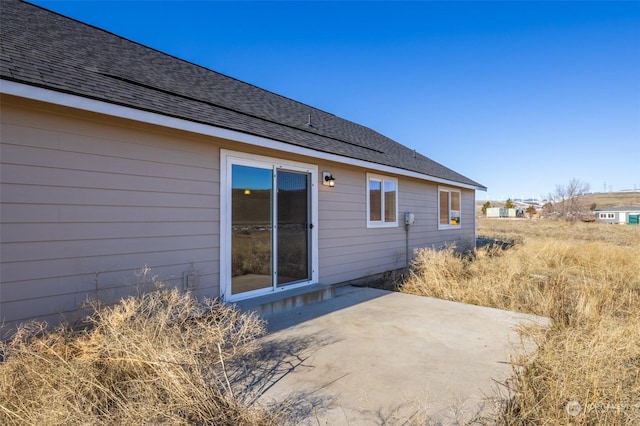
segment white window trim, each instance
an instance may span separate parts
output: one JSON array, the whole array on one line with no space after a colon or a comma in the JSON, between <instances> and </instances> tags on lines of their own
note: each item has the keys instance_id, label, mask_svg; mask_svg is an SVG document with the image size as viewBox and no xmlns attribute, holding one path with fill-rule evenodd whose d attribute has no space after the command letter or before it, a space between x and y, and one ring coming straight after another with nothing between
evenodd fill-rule
<instances>
[{"instance_id":1,"label":"white window trim","mask_svg":"<svg viewBox=\"0 0 640 426\"><path fill-rule=\"evenodd\" d=\"M231 211L230 193L231 181L231 165L236 164L263 166L281 167L292 170L306 171L311 174L311 223L315 224L312 230L311 261L311 280L278 288L273 291L265 291L264 294L301 287L317 283L319 275L318 246L318 195L317 182L318 170L317 165L303 163L271 157L221 149L220 154L220 255L220 268L219 272L220 296L224 302L233 302L257 296L257 292L251 292L232 295L231 288L231 235L230 231Z\"/></svg>"},{"instance_id":2,"label":"white window trim","mask_svg":"<svg viewBox=\"0 0 640 426\"><path fill-rule=\"evenodd\" d=\"M451 225L449 218L449 223L445 225L440 223L440 192L456 192L459 194L460 208L460 216L462 216L462 191L458 188L439 186L437 194L437 215L436 219L438 226L438 230L456 229L460 229L462 225L459 223L456 225ZM449 203L448 207L449 216L450 218L451 210L451 196L448 197Z\"/></svg>"},{"instance_id":3,"label":"white window trim","mask_svg":"<svg viewBox=\"0 0 640 426\"><path fill-rule=\"evenodd\" d=\"M399 214L398 209L399 187L397 178L371 173L366 173L366 214L367 228L383 228L398 227ZM370 221L370 180L376 180L381 182L382 193L381 200L381 221ZM395 195L395 222L385 222L384 219L385 204L384 189L384 182L394 182L396 188Z\"/></svg>"}]
</instances>

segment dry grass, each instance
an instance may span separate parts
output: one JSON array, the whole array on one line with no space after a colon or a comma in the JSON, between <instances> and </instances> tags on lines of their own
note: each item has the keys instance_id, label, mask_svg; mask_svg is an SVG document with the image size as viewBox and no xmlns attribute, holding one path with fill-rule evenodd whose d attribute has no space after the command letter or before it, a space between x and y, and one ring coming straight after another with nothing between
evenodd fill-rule
<instances>
[{"instance_id":1,"label":"dry grass","mask_svg":"<svg viewBox=\"0 0 640 426\"><path fill-rule=\"evenodd\" d=\"M0 365L0 424L41 425L76 424L163 424L269 425L278 423L274 414L255 408L248 408L234 392L224 364L236 357L251 353L253 340L264 332L263 322L253 315L242 314L232 308L210 301L199 303L191 295L165 289L135 297L130 297L113 306L97 307L81 331L59 326L55 331L45 331L45 324L34 322L22 326L14 337L0 346L5 360Z\"/></svg>"},{"instance_id":2,"label":"dry grass","mask_svg":"<svg viewBox=\"0 0 640 426\"><path fill-rule=\"evenodd\" d=\"M592 203L596 203L597 208L621 206L640 206L640 192L610 192L608 193L594 193L585 195L585 203L591 204Z\"/></svg>"},{"instance_id":3,"label":"dry grass","mask_svg":"<svg viewBox=\"0 0 640 426\"><path fill-rule=\"evenodd\" d=\"M570 224L559 222L520 220L516 221L483 219L479 223L478 234L486 237L515 240L516 244L510 249L479 249L474 256L457 256L452 248L443 251L421 250L416 253L412 275L403 285L402 291L468 303L547 316L553 320L552 328L523 330L539 347L535 353L514 359L514 376L503 389L504 403L493 420L502 424L524 425L535 424L610 424L631 425L640 424L640 251L640 227L582 223ZM579 403L579 408L570 415L566 407L577 407L572 401Z\"/></svg>"},{"instance_id":4,"label":"dry grass","mask_svg":"<svg viewBox=\"0 0 640 426\"><path fill-rule=\"evenodd\" d=\"M636 226L614 225L599 223L568 222L548 220L523 220L495 219L479 218L478 223L478 235L521 242L525 240L529 241L538 240L547 238L556 241L560 240L578 243L593 242L609 242L616 246L640 247L640 227Z\"/></svg>"}]
</instances>

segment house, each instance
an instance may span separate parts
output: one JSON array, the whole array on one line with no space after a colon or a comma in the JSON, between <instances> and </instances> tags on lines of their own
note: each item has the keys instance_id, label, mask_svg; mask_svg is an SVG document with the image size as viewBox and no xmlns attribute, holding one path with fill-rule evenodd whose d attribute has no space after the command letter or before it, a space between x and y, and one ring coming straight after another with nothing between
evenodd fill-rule
<instances>
[{"instance_id":1,"label":"house","mask_svg":"<svg viewBox=\"0 0 640 426\"><path fill-rule=\"evenodd\" d=\"M639 223L640 211L640 206L624 206L622 207L616 207L598 208L594 210L595 215L595 219L597 222L618 224L633 224L637 225Z\"/></svg>"},{"instance_id":2,"label":"house","mask_svg":"<svg viewBox=\"0 0 640 426\"><path fill-rule=\"evenodd\" d=\"M524 209L508 208L491 207L486 209L486 217L491 218L514 218L518 217L519 218L524 217Z\"/></svg>"},{"instance_id":3,"label":"house","mask_svg":"<svg viewBox=\"0 0 640 426\"><path fill-rule=\"evenodd\" d=\"M8 324L34 317L55 321L59 314L73 316L89 297L109 301L148 287L154 276L170 285L182 286L200 297L220 297L227 302L317 284L333 285L405 267L413 248L458 242L475 244L475 191L486 187L364 126L144 46L105 31L18 0L2 0L1 51L1 251L0 320Z\"/></svg>"}]
</instances>

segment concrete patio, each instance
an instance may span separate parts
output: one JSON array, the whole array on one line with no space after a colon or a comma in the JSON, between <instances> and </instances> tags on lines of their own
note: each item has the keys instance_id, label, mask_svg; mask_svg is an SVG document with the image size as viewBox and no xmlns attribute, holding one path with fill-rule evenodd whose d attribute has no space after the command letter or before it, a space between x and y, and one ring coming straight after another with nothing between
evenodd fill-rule
<instances>
[{"instance_id":1,"label":"concrete patio","mask_svg":"<svg viewBox=\"0 0 640 426\"><path fill-rule=\"evenodd\" d=\"M510 355L523 350L532 350L531 345L523 345L516 329L520 325L549 323L545 318L374 289L348 286L337 288L335 298L268 316L269 334L261 339L258 359L251 361L236 379L245 395L260 404L286 405L292 409L291 424L328 425L463 424L490 410L489 398L495 396L496 381L502 381L511 375Z\"/></svg>"}]
</instances>

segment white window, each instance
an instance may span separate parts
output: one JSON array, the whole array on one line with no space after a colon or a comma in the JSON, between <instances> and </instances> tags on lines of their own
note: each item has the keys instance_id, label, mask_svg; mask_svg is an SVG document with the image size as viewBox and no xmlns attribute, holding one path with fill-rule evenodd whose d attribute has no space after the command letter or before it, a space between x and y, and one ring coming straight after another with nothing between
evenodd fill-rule
<instances>
[{"instance_id":1,"label":"white window","mask_svg":"<svg viewBox=\"0 0 640 426\"><path fill-rule=\"evenodd\" d=\"M367 173L367 227L391 227L398 226L397 210L398 196L398 181L394 178Z\"/></svg>"},{"instance_id":2,"label":"white window","mask_svg":"<svg viewBox=\"0 0 640 426\"><path fill-rule=\"evenodd\" d=\"M461 192L458 190L442 187L439 188L438 207L439 216L438 229L446 229L459 228L461 225Z\"/></svg>"}]
</instances>

